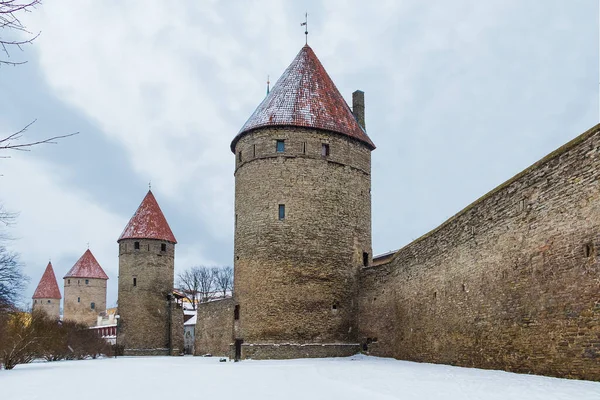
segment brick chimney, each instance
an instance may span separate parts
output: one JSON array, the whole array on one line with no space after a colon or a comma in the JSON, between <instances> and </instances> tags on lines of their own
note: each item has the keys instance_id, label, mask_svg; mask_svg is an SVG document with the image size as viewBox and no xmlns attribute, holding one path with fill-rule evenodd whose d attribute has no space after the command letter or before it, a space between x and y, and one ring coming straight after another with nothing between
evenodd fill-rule
<instances>
[{"instance_id":1,"label":"brick chimney","mask_svg":"<svg viewBox=\"0 0 600 400\"><path fill-rule=\"evenodd\" d=\"M362 128L366 131L365 118L365 107L364 92L360 90L353 91L352 100L352 105L353 113L357 121Z\"/></svg>"}]
</instances>

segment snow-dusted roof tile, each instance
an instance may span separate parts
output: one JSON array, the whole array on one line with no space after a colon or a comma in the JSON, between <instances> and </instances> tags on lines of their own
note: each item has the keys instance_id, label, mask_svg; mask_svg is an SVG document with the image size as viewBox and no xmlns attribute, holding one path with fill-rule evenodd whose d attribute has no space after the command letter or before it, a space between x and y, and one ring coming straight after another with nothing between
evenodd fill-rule
<instances>
[{"instance_id":1,"label":"snow-dusted roof tile","mask_svg":"<svg viewBox=\"0 0 600 400\"><path fill-rule=\"evenodd\" d=\"M52 264L49 262L35 291L32 298L35 299L45 298L56 299L61 299L61 295L53 269Z\"/></svg>"},{"instance_id":2,"label":"snow-dusted roof tile","mask_svg":"<svg viewBox=\"0 0 600 400\"><path fill-rule=\"evenodd\" d=\"M105 279L109 279L107 275L103 270L89 249L80 257L80 258L75 264L67 273L63 278L82 278Z\"/></svg>"},{"instance_id":3,"label":"snow-dusted roof tile","mask_svg":"<svg viewBox=\"0 0 600 400\"><path fill-rule=\"evenodd\" d=\"M167 241L173 243L177 243L168 223L152 192L150 190L125 228L118 241L125 239L154 239Z\"/></svg>"},{"instance_id":4,"label":"snow-dusted roof tile","mask_svg":"<svg viewBox=\"0 0 600 400\"><path fill-rule=\"evenodd\" d=\"M280 78L267 96L257 108L231 143L231 149L234 153L237 141L246 133L257 128L273 126L294 126L307 127L327 130L346 135L363 142L373 149L374 145L364 130L357 122L351 110L311 48L306 44Z\"/></svg>"}]
</instances>

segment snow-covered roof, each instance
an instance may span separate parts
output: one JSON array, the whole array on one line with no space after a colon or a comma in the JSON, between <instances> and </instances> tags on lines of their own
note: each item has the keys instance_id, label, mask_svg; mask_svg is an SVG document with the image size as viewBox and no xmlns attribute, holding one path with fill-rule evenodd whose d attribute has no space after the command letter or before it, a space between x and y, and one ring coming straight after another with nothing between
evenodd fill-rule
<instances>
[{"instance_id":1,"label":"snow-covered roof","mask_svg":"<svg viewBox=\"0 0 600 400\"><path fill-rule=\"evenodd\" d=\"M51 262L49 262L35 291L32 298L35 299L45 298L56 299L61 299L61 295L53 269Z\"/></svg>"},{"instance_id":2,"label":"snow-covered roof","mask_svg":"<svg viewBox=\"0 0 600 400\"><path fill-rule=\"evenodd\" d=\"M359 125L351 110L311 48L306 44L279 79L273 88L247 121L233 140L231 144L231 150L235 153L235 146L238 140L246 133L257 128L273 126L296 126L322 129L346 135L365 143L372 149L376 148L363 128Z\"/></svg>"},{"instance_id":3,"label":"snow-covered roof","mask_svg":"<svg viewBox=\"0 0 600 400\"><path fill-rule=\"evenodd\" d=\"M63 278L86 278L105 279L109 279L107 275L103 270L89 249L86 250L86 251L75 264L67 273Z\"/></svg>"},{"instance_id":4,"label":"snow-covered roof","mask_svg":"<svg viewBox=\"0 0 600 400\"><path fill-rule=\"evenodd\" d=\"M118 241L125 239L153 239L162 240L173 243L177 243L168 223L152 192L149 190L139 207L125 228Z\"/></svg>"}]
</instances>

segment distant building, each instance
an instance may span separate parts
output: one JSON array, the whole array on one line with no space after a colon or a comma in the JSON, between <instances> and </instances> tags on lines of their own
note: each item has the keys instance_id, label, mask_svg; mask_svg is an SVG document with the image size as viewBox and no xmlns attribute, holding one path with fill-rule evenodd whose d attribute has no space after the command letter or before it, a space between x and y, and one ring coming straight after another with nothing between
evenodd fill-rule
<instances>
[{"instance_id":1,"label":"distant building","mask_svg":"<svg viewBox=\"0 0 600 400\"><path fill-rule=\"evenodd\" d=\"M197 315L196 311L192 311L186 310L184 313L184 354L194 354L195 328L196 327Z\"/></svg>"},{"instance_id":2,"label":"distant building","mask_svg":"<svg viewBox=\"0 0 600 400\"><path fill-rule=\"evenodd\" d=\"M48 314L48 316L59 319L60 315L60 305L61 295L53 269L51 262L49 262L32 297L33 302L32 307L32 311L43 311Z\"/></svg>"},{"instance_id":3,"label":"distant building","mask_svg":"<svg viewBox=\"0 0 600 400\"><path fill-rule=\"evenodd\" d=\"M65 298L63 310L63 319L75 321L91 326L96 324L99 313L106 311L106 294L108 277L88 248L81 257L67 273L64 277L64 290Z\"/></svg>"}]
</instances>

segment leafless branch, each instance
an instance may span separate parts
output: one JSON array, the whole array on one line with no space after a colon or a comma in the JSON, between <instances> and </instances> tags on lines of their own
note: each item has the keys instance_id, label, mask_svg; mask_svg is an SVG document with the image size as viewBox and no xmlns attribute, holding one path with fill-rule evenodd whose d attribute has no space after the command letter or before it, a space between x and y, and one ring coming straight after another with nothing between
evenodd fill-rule
<instances>
[{"instance_id":1,"label":"leafless branch","mask_svg":"<svg viewBox=\"0 0 600 400\"><path fill-rule=\"evenodd\" d=\"M30 123L17 132L13 133L8 136L4 138L0 139L0 150L9 150L30 151L30 147L41 144L56 144L57 140L73 136L78 134L78 132L62 135L55 136L41 140L32 142L20 143L14 143L21 139L23 135L37 120L35 120ZM9 158L4 156L1 158Z\"/></svg>"},{"instance_id":2,"label":"leafless branch","mask_svg":"<svg viewBox=\"0 0 600 400\"><path fill-rule=\"evenodd\" d=\"M19 0L0 0L0 47L3 53L5 53L7 58L11 58L9 48L14 47L22 51L22 46L31 43L39 37L40 33L34 34L28 31L19 18L18 15L25 12L31 12L36 6L41 5L41 0L31 0L27 1ZM20 39L6 39L3 33L15 31L29 35L31 37ZM18 65L23 64L27 61L11 61L4 59L0 59L0 65Z\"/></svg>"}]
</instances>

